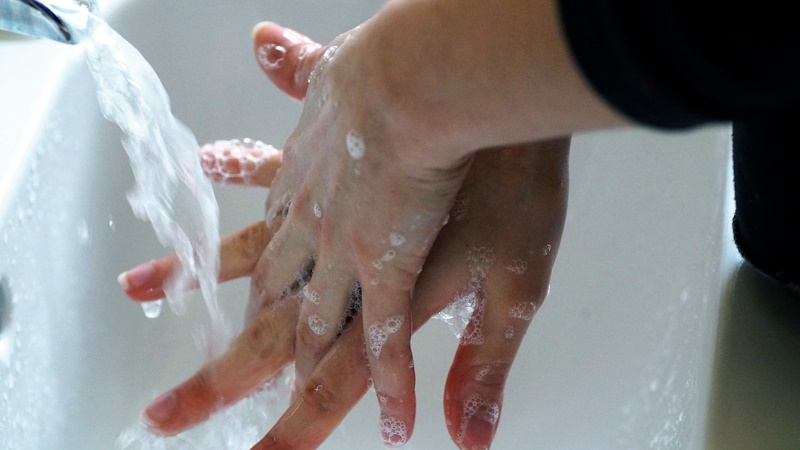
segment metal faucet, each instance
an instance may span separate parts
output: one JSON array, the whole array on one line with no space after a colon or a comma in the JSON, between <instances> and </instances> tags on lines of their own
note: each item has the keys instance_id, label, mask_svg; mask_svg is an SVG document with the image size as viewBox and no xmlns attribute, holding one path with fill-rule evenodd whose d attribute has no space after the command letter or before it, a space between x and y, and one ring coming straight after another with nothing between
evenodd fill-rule
<instances>
[{"instance_id":1,"label":"metal faucet","mask_svg":"<svg viewBox=\"0 0 800 450\"><path fill-rule=\"evenodd\" d=\"M44 38L68 44L77 44L87 32L89 20L89 13L96 11L96 0L52 0L48 1L28 0L0 0L0 29L39 38Z\"/></svg>"}]
</instances>

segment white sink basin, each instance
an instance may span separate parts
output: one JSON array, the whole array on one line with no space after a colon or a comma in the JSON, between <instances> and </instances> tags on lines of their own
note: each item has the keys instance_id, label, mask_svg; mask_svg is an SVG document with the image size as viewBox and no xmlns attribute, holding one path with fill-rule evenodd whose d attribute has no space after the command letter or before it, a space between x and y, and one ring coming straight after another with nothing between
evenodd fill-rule
<instances>
[{"instance_id":1,"label":"white sink basin","mask_svg":"<svg viewBox=\"0 0 800 450\"><path fill-rule=\"evenodd\" d=\"M737 344L728 339L738 331L734 307L720 340L720 370L714 371L720 305L727 305L729 283L740 261L730 240L729 138L726 127L711 127L685 134L660 134L639 130L581 135L573 141L569 216L550 295L534 322L511 375L495 449L641 449L748 448L764 439L757 431L744 432L750 416L727 411L764 400L742 400L750 391L725 373ZM147 224L134 219L124 195L134 183L116 129L100 116L90 78L77 48L5 36L0 36L0 403L0 449L111 449L122 430L136 423L143 406L158 393L190 375L203 360L191 336L204 315L200 302L184 317L166 311L156 320L145 319L139 306L126 299L116 283L117 273L164 253ZM243 0L235 2L184 0L118 0L100 5L113 26L145 55L160 75L172 99L174 111L203 142L220 138L252 137L280 146L293 128L301 107L271 86L254 63L249 40L252 25L267 19L298 28L323 43L369 16L382 2L318 0ZM454 449L445 429L441 403L443 382L457 342L444 324L432 321L414 339L420 417L408 449ZM369 395L323 446L328 449L379 448L376 399ZM223 232L231 232L262 217L263 192L218 188ZM224 285L219 296L236 323L242 315L247 281ZM792 430L800 430L797 407L786 406L778 433L792 443ZM797 392L781 386L772 397L798 400ZM759 289L737 288L744 298L757 297ZM728 439L732 424L742 423L737 440ZM284 403L272 407L270 421L278 418Z\"/></svg>"}]
</instances>

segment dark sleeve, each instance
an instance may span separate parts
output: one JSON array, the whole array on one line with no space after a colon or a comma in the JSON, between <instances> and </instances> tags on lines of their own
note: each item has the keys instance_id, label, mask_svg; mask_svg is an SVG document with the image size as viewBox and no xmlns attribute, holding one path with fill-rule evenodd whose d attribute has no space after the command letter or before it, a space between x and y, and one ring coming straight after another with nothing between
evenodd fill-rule
<instances>
[{"instance_id":1,"label":"dark sleeve","mask_svg":"<svg viewBox=\"0 0 800 450\"><path fill-rule=\"evenodd\" d=\"M698 0L694 1L644 0L559 0L563 28L574 58L586 78L598 93L623 114L642 124L666 128L686 127L714 121L724 121L778 114L800 103L800 27L791 2L774 0L759 2Z\"/></svg>"},{"instance_id":2,"label":"dark sleeve","mask_svg":"<svg viewBox=\"0 0 800 450\"><path fill-rule=\"evenodd\" d=\"M797 172L800 167L800 152L798 148L797 128L800 121L800 108L794 113L733 122L733 153L736 212L733 223L735 241L742 255L758 269L800 293L800 177Z\"/></svg>"}]
</instances>

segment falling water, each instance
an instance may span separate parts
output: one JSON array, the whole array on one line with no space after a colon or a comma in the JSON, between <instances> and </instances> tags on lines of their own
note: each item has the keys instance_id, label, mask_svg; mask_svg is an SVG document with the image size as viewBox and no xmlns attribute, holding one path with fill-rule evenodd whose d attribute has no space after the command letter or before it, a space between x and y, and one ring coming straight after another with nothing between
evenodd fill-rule
<instances>
[{"instance_id":1,"label":"falling water","mask_svg":"<svg viewBox=\"0 0 800 450\"><path fill-rule=\"evenodd\" d=\"M115 32L101 19L91 16L88 28L89 34L83 41L88 65L97 85L97 96L103 115L123 130L122 144L130 160L137 185L128 194L129 203L137 217L150 221L161 245L173 247L181 262L182 269L172 278L165 289L170 306L177 315L186 312L185 292L196 282L208 308L209 324L205 343L208 356L220 354L229 341L230 331L216 300L217 283L216 278L219 265L219 241L218 209L210 182L204 178L197 151L198 145L193 133L172 115L166 91L152 68L135 48ZM145 310L149 317L157 314L157 305L147 305Z\"/></svg>"}]
</instances>

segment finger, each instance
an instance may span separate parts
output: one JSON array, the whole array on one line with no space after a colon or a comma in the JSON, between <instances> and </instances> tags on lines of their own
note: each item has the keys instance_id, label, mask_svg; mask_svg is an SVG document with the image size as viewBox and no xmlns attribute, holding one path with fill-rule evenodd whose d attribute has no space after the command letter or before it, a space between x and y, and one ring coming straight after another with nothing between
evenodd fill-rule
<instances>
[{"instance_id":1,"label":"finger","mask_svg":"<svg viewBox=\"0 0 800 450\"><path fill-rule=\"evenodd\" d=\"M220 264L219 281L223 282L251 274L261 253L270 241L272 235L262 220L235 233L227 236L221 240L220 249ZM127 295L135 301L151 301L165 297L163 286L174 272L179 268L180 262L176 255L173 255L144 263L119 275L118 281Z\"/></svg>"},{"instance_id":2,"label":"finger","mask_svg":"<svg viewBox=\"0 0 800 450\"><path fill-rule=\"evenodd\" d=\"M258 141L242 140L220 140L200 147L201 165L206 176L215 182L229 184L236 184L265 187L270 187L271 183L280 167L282 159L282 153L273 147Z\"/></svg>"},{"instance_id":3,"label":"finger","mask_svg":"<svg viewBox=\"0 0 800 450\"><path fill-rule=\"evenodd\" d=\"M230 349L222 356L206 364L197 373L177 387L159 396L144 410L143 419L155 433L167 435L173 435L206 420L215 411L236 402L277 375L293 359L294 329L285 325L297 320L298 304L291 299L274 305L269 311L259 316L232 344Z\"/></svg>"},{"instance_id":4,"label":"finger","mask_svg":"<svg viewBox=\"0 0 800 450\"><path fill-rule=\"evenodd\" d=\"M381 423L393 424L398 429L404 430L404 438L408 439L413 431L416 407L415 390L415 374L410 343L413 325L409 308L410 300L410 293L406 291L394 291L378 284L369 282L361 284L364 297L362 311L364 326L364 337L371 375L381 411ZM388 445L394 445L393 441L384 441Z\"/></svg>"},{"instance_id":5,"label":"finger","mask_svg":"<svg viewBox=\"0 0 800 450\"><path fill-rule=\"evenodd\" d=\"M362 326L360 321L356 321L352 328L343 334L321 361L286 411L269 432L253 449L258 450L296 448L317 448L326 439L367 391L369 380L367 364L363 354Z\"/></svg>"},{"instance_id":6,"label":"finger","mask_svg":"<svg viewBox=\"0 0 800 450\"><path fill-rule=\"evenodd\" d=\"M346 310L350 302L355 281L351 276L338 270L336 265L329 263L324 254L316 261L314 273L308 285L302 289L302 304L296 331L296 369L294 385L296 391L303 386L317 364L329 349L344 325L343 320L346 316Z\"/></svg>"},{"instance_id":7,"label":"finger","mask_svg":"<svg viewBox=\"0 0 800 450\"><path fill-rule=\"evenodd\" d=\"M262 69L276 86L291 97L301 100L305 97L308 86L309 77L323 50L321 46L305 36L300 34L295 31L270 22L263 22L255 26L253 33L253 41L256 58Z\"/></svg>"},{"instance_id":8,"label":"finger","mask_svg":"<svg viewBox=\"0 0 800 450\"><path fill-rule=\"evenodd\" d=\"M489 448L495 435L502 408L506 380L517 352L530 322L539 304L539 300L524 299L521 303L517 298L495 298L492 292L481 289L474 293L477 298L470 323L461 340L448 376L445 388L444 402L446 423L453 440L460 448L469 450ZM507 291L498 295L510 295Z\"/></svg>"},{"instance_id":9,"label":"finger","mask_svg":"<svg viewBox=\"0 0 800 450\"><path fill-rule=\"evenodd\" d=\"M281 227L267 246L260 256L252 273L250 297L245 316L245 324L249 322L275 301L301 289L307 284L309 275L314 265L313 247L307 238L310 234L302 231L297 227Z\"/></svg>"},{"instance_id":10,"label":"finger","mask_svg":"<svg viewBox=\"0 0 800 450\"><path fill-rule=\"evenodd\" d=\"M316 367L283 416L255 448L259 450L281 448L316 448L327 438L366 392L370 378L364 353L363 324L362 320L355 320L350 328L341 335ZM454 271L445 271L434 276L425 270L420 276L412 303L413 329L418 329L430 317L447 305L454 290L463 283L462 277ZM376 427L382 441L392 447L399 447L410 439L410 431L404 423L389 416L381 416ZM428 259L429 266L448 261L438 241ZM346 378L340 375L347 372Z\"/></svg>"}]
</instances>

